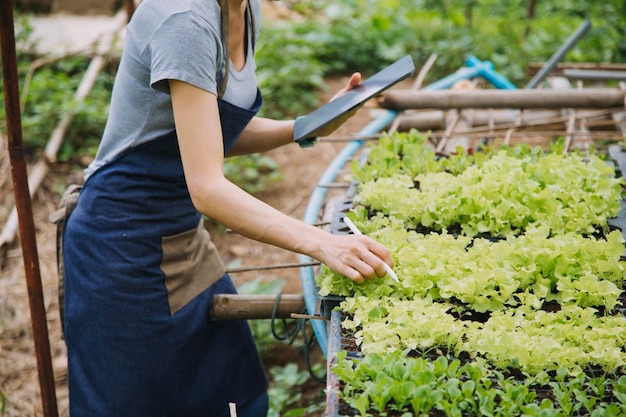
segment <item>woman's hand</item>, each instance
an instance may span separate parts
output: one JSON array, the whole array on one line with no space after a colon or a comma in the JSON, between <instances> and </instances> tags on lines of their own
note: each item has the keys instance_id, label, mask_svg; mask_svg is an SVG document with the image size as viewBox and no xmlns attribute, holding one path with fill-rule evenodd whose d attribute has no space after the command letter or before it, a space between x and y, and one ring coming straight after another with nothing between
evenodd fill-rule
<instances>
[{"instance_id":1,"label":"woman's hand","mask_svg":"<svg viewBox=\"0 0 626 417\"><path fill-rule=\"evenodd\" d=\"M384 264L385 263L394 268L394 261L389 251L386 247L369 237L361 235L329 235L320 249L320 253L313 254L313 257L319 260L338 273L347 277L360 284L367 280L373 279L377 277L381 278L386 275Z\"/></svg>"},{"instance_id":2,"label":"woman's hand","mask_svg":"<svg viewBox=\"0 0 626 417\"><path fill-rule=\"evenodd\" d=\"M358 72L354 72L351 76L346 86L335 94L330 100L331 101L335 100L337 98L346 92L358 86L361 82L361 74Z\"/></svg>"},{"instance_id":3,"label":"woman's hand","mask_svg":"<svg viewBox=\"0 0 626 417\"><path fill-rule=\"evenodd\" d=\"M356 107L350 111L326 126L315 131L310 135L313 137L330 135L332 133L356 113L362 106L362 105ZM345 93L357 87L361 82L361 74L358 72L354 72L351 76L346 86L335 94L330 101L332 101L336 99Z\"/></svg>"},{"instance_id":4,"label":"woman's hand","mask_svg":"<svg viewBox=\"0 0 626 417\"><path fill-rule=\"evenodd\" d=\"M293 143L294 120L275 120L256 116L248 124L239 139L229 151L227 156L245 155L255 153L264 152L285 145ZM359 106L329 125L314 132L310 137L327 136L333 132L348 119L354 115L360 106ZM345 87L336 93L330 101L332 101L346 92L358 86L361 82L361 74L357 72L352 75Z\"/></svg>"}]
</instances>

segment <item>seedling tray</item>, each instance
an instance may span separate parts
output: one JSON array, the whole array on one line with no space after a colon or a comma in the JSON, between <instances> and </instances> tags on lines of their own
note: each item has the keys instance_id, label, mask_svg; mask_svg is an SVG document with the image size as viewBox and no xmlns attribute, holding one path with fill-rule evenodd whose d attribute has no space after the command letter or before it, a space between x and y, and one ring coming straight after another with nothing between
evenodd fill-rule
<instances>
[{"instance_id":1,"label":"seedling tray","mask_svg":"<svg viewBox=\"0 0 626 417\"><path fill-rule=\"evenodd\" d=\"M342 384L332 370L337 363L337 356L339 352L346 353L348 359L358 361L363 358L353 333L347 331L342 328L342 321L346 318L336 308L345 297L332 296L320 297L321 311L324 316L329 319L328 328L328 359L326 413L326 417L353 416L358 416L359 412L343 402L341 398ZM342 220L354 205L353 199L355 194L356 185L352 184L344 200L335 206L330 226L333 234L345 234L351 232ZM622 146L610 146L609 151L610 160L606 162L615 165L617 175L625 176L626 170L626 152ZM553 388L548 385L530 387L536 396L536 403L540 404L543 399L548 399L558 405L558 400ZM608 221L610 228L620 230L626 241L626 203L622 200L620 214ZM450 360L458 359L467 362L470 358L459 358L441 351L434 350L427 352L414 352L415 355L435 361L438 356L444 355ZM625 375L619 374L606 375L600 368L589 367L583 371L590 377L605 377L609 380L616 380ZM621 315L626 321L626 291L620 297L617 305L611 315ZM609 385L600 401L608 403L617 402L615 394ZM509 375L516 381L523 382L524 377L518 372L511 370ZM590 415L585 409L581 409L570 414L574 416ZM400 416L397 412L388 410L385 415L389 417ZM437 410L429 415L435 416L445 415ZM621 259L626 259L626 250ZM545 309L551 308L548 304Z\"/></svg>"},{"instance_id":2,"label":"seedling tray","mask_svg":"<svg viewBox=\"0 0 626 417\"><path fill-rule=\"evenodd\" d=\"M337 310L330 312L330 318L328 326L329 332L329 343L328 347L326 417L348 417L359 416L359 412L341 400L342 384L338 377L332 372L332 368L337 364L337 354L344 351L349 359L358 361L363 358L353 333L343 329L341 324L344 318L343 314ZM533 386L529 389L536 394L536 403L540 404L546 398L557 404L558 400L553 388L547 384L539 386ZM460 358L448 355L440 351L431 351L427 352L416 352L415 355L434 361L441 355L445 355L449 360L460 359L462 363L469 361L469 358ZM589 367L584 371L587 376L596 378L604 376L608 379L617 379L624 375L606 375L602 370L595 367ZM618 306L613 313L621 315L626 319L626 294L621 295ZM608 403L616 402L616 397L609 384L607 386L602 401ZM589 414L582 408L570 415L577 417L581 417ZM523 375L516 376L512 370L510 376L517 382L523 382ZM391 411L386 414L387 417L400 416ZM437 411L433 411L430 415L435 416L445 415ZM495 388L498 380L493 379ZM371 414L376 417L376 414Z\"/></svg>"}]
</instances>

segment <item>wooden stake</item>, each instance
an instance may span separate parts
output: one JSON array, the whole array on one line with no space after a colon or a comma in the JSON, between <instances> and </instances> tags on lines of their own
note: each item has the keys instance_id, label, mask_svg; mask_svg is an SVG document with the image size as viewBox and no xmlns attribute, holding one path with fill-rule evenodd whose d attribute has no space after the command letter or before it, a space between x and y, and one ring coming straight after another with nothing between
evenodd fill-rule
<instances>
[{"instance_id":1,"label":"wooden stake","mask_svg":"<svg viewBox=\"0 0 626 417\"><path fill-rule=\"evenodd\" d=\"M0 45L8 138L8 146L17 214L19 218L19 230L31 318L35 351L41 396L44 417L58 417L58 411L48 329L37 247L32 207L28 186L21 120L19 89L13 15L13 2L9 0L1 0L0 5Z\"/></svg>"},{"instance_id":2,"label":"wooden stake","mask_svg":"<svg viewBox=\"0 0 626 417\"><path fill-rule=\"evenodd\" d=\"M214 301L213 308L211 312L211 319L215 321L234 320L269 319L273 317L280 318L290 318L293 313L301 313L305 307L303 295L297 294L282 294L278 303L278 306L274 316L274 312L277 300L277 295L254 295L232 294L221 294L214 296Z\"/></svg>"}]
</instances>

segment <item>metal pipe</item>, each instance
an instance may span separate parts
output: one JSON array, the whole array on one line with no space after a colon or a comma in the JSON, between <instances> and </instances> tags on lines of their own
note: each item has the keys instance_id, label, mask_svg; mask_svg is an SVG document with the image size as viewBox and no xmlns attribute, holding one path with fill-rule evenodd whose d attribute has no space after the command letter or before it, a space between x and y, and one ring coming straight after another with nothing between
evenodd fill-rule
<instances>
[{"instance_id":1,"label":"metal pipe","mask_svg":"<svg viewBox=\"0 0 626 417\"><path fill-rule=\"evenodd\" d=\"M585 20L568 40L557 50L546 64L531 80L525 87L527 89L532 89L538 86L539 83L545 79L548 74L562 59L573 46L583 37L588 33L591 28L591 23L589 20Z\"/></svg>"},{"instance_id":2,"label":"metal pipe","mask_svg":"<svg viewBox=\"0 0 626 417\"><path fill-rule=\"evenodd\" d=\"M626 80L626 71L593 70L573 69L563 69L563 76L570 79L586 80L601 81Z\"/></svg>"},{"instance_id":3,"label":"metal pipe","mask_svg":"<svg viewBox=\"0 0 626 417\"><path fill-rule=\"evenodd\" d=\"M496 88L508 90L517 89L517 87L500 74L495 71L494 68L493 63L489 61L482 61L470 54L466 59L466 65L473 70L477 72L477 75L482 77L492 83Z\"/></svg>"},{"instance_id":4,"label":"metal pipe","mask_svg":"<svg viewBox=\"0 0 626 417\"><path fill-rule=\"evenodd\" d=\"M44 417L58 417L58 411L56 399L55 386L46 316L35 234L33 215L28 183L23 143L20 108L19 89L13 15L13 5L11 0L1 0L0 5L0 45L5 103L8 146L16 206L19 222L20 239L28 292L31 318Z\"/></svg>"}]
</instances>

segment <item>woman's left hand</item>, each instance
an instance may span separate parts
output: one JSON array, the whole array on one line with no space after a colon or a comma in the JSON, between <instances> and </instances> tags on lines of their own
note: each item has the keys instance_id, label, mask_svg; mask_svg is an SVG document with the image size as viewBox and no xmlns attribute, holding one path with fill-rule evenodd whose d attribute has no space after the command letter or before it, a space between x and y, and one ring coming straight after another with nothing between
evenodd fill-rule
<instances>
[{"instance_id":1,"label":"woman's left hand","mask_svg":"<svg viewBox=\"0 0 626 417\"><path fill-rule=\"evenodd\" d=\"M361 82L361 74L358 72L354 72L356 73L353 73L348 81L347 85L333 96L330 100L331 101L335 100L337 98L346 92L358 86Z\"/></svg>"},{"instance_id":2,"label":"woman's left hand","mask_svg":"<svg viewBox=\"0 0 626 417\"><path fill-rule=\"evenodd\" d=\"M326 136L332 133L356 113L363 105L359 105L339 118L335 120L331 123L313 132L311 136L315 137L318 136ZM348 82L345 87L336 93L330 100L331 101L336 99L345 93L358 86L361 82L361 74L358 72L354 72L351 76Z\"/></svg>"}]
</instances>

